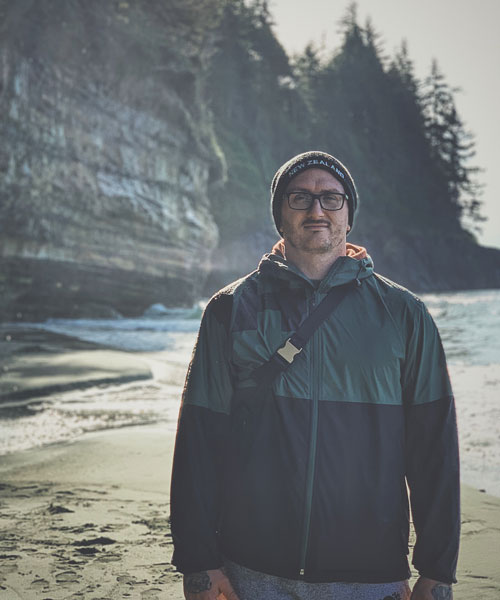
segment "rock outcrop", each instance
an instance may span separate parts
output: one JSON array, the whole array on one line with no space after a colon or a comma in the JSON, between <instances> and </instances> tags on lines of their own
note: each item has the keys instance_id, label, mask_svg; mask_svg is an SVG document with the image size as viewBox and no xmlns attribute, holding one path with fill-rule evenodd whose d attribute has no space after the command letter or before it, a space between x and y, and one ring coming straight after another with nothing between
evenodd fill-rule
<instances>
[{"instance_id":1,"label":"rock outcrop","mask_svg":"<svg viewBox=\"0 0 500 600\"><path fill-rule=\"evenodd\" d=\"M124 315L138 314L155 301L168 305L189 305L200 295L211 250L217 245L218 233L211 212L206 188L217 167L196 82L207 40L196 36L195 23L189 21L183 26L189 34L182 38L182 20L175 29L165 3L151 2L143 12L124 3L44 1L11 4L3 1L5 17L0 78L0 135L3 143L0 152L0 313L4 319L37 319L49 316L106 316L117 311ZM175 56L171 54L172 43L177 40Z\"/></svg>"}]
</instances>

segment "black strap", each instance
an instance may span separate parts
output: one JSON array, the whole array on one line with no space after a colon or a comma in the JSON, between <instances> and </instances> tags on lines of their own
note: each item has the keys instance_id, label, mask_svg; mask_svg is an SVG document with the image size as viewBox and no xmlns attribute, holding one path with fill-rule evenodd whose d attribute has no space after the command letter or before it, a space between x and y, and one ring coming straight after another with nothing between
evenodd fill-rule
<instances>
[{"instance_id":1,"label":"black strap","mask_svg":"<svg viewBox=\"0 0 500 600\"><path fill-rule=\"evenodd\" d=\"M278 375L284 371L294 360L296 356L302 349L322 322L335 310L349 292L357 284L356 280L343 285L332 287L328 293L314 310L301 324L298 329L271 357L268 361L253 371L251 378L257 383L258 387L266 387L271 385Z\"/></svg>"}]
</instances>

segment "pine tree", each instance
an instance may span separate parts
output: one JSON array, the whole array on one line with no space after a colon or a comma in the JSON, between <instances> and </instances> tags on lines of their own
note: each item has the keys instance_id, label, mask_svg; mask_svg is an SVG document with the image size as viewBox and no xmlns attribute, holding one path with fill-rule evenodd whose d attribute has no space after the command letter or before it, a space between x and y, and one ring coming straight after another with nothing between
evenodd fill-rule
<instances>
[{"instance_id":1,"label":"pine tree","mask_svg":"<svg viewBox=\"0 0 500 600\"><path fill-rule=\"evenodd\" d=\"M403 39L399 48L389 66L389 72L394 78L398 78L403 89L414 99L418 101L419 89L419 83L415 76L413 62L410 58L406 39Z\"/></svg>"},{"instance_id":2,"label":"pine tree","mask_svg":"<svg viewBox=\"0 0 500 600\"><path fill-rule=\"evenodd\" d=\"M442 176L446 182L449 202L454 209L458 217L467 216L474 224L484 219L480 216L480 202L481 187L476 180L475 176L480 170L476 167L468 166L469 161L475 154L474 148L475 144L472 134L468 132L458 114L455 103L454 94L459 89L450 88L440 70L436 60L432 62L430 75L425 79L422 100L426 134L430 144L431 157L436 163Z\"/></svg>"},{"instance_id":3,"label":"pine tree","mask_svg":"<svg viewBox=\"0 0 500 600\"><path fill-rule=\"evenodd\" d=\"M391 94L397 113L400 126L405 132L407 139L407 145L415 156L424 156L429 155L429 142L427 138L421 98L421 83L415 75L413 62L410 57L406 40L402 40L401 44L389 64L387 72L391 87Z\"/></svg>"},{"instance_id":4,"label":"pine tree","mask_svg":"<svg viewBox=\"0 0 500 600\"><path fill-rule=\"evenodd\" d=\"M319 84L323 66L319 50L313 43L309 43L301 54L295 55L293 63L293 68L294 80L303 99L310 112L312 121L316 123L316 111L317 97L319 90Z\"/></svg>"}]
</instances>

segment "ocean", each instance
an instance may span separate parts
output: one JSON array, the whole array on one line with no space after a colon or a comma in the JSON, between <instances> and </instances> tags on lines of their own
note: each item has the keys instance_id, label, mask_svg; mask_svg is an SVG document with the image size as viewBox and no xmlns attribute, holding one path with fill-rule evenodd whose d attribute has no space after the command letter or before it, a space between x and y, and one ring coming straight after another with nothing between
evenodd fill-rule
<instances>
[{"instance_id":1,"label":"ocean","mask_svg":"<svg viewBox=\"0 0 500 600\"><path fill-rule=\"evenodd\" d=\"M182 386L199 325L204 303L200 302L191 309L166 309L157 305L141 317L132 319L88 320L51 319L41 323L24 324L44 330L63 334L138 354L138 359L147 362L154 376L152 380L119 385L105 385L53 394L30 403L0 407L0 455L20 450L76 439L90 431L157 422L162 422L173 432L176 428ZM444 345L456 401L460 442L462 481L500 497L500 289L458 292L427 294L422 297L438 326Z\"/></svg>"}]
</instances>

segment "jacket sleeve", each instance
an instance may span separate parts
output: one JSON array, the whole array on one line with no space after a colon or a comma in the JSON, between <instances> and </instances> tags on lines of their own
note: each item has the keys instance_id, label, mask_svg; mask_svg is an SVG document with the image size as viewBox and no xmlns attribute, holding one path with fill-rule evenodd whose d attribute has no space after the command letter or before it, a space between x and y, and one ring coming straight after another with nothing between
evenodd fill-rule
<instances>
[{"instance_id":1,"label":"jacket sleeve","mask_svg":"<svg viewBox=\"0 0 500 600\"><path fill-rule=\"evenodd\" d=\"M403 397L406 413L406 472L416 539L412 562L420 575L446 583L455 583L460 531L460 492L458 442L455 408L444 352L438 331L425 306L419 300L409 327L405 361L402 375Z\"/></svg>"},{"instance_id":2,"label":"jacket sleeve","mask_svg":"<svg viewBox=\"0 0 500 600\"><path fill-rule=\"evenodd\" d=\"M219 568L223 563L217 546L217 530L221 501L225 440L228 434L230 405L232 393L231 369L229 355L228 317L232 307L231 296L221 295L212 299L205 310L186 379L180 412L174 454L171 487L171 526L174 548L172 563L184 574Z\"/></svg>"}]
</instances>

